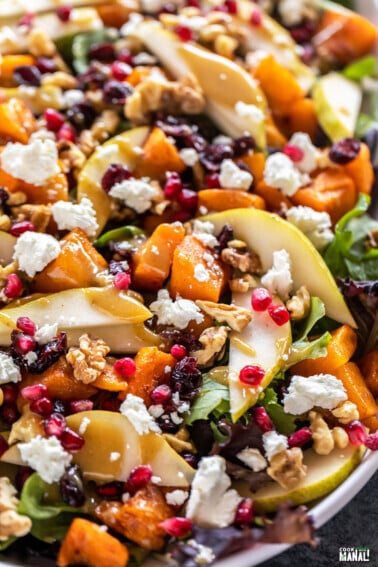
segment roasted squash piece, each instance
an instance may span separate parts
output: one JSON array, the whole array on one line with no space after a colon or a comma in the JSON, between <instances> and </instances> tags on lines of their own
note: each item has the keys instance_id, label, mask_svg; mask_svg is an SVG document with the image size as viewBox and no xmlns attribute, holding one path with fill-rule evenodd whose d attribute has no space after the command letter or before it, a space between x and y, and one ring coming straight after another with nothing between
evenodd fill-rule
<instances>
[{"instance_id":1,"label":"roasted squash piece","mask_svg":"<svg viewBox=\"0 0 378 567\"><path fill-rule=\"evenodd\" d=\"M143 153L139 162L134 172L134 176L141 177L146 176L155 179L164 180L167 171L171 171L180 172L184 170L186 166L181 157L177 148L160 128L154 127L147 139L143 147Z\"/></svg>"}]
</instances>

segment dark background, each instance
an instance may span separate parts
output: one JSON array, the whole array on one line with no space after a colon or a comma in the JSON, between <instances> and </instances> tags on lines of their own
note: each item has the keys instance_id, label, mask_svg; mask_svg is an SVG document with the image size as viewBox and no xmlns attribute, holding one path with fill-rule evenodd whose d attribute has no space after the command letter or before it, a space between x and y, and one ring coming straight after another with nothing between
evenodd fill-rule
<instances>
[{"instance_id":1,"label":"dark background","mask_svg":"<svg viewBox=\"0 0 378 567\"><path fill-rule=\"evenodd\" d=\"M321 543L314 549L307 545L295 546L277 557L262 563L259 567L330 567L355 566L378 567L378 471L369 482L346 507L341 510L338 514L317 532ZM339 547L368 547L370 551L370 562L339 562Z\"/></svg>"}]
</instances>

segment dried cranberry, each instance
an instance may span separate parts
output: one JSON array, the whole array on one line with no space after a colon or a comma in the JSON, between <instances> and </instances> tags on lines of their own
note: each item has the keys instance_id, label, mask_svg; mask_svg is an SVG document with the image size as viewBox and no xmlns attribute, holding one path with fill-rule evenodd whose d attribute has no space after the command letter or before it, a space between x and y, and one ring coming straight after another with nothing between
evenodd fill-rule
<instances>
[{"instance_id":1,"label":"dried cranberry","mask_svg":"<svg viewBox=\"0 0 378 567\"><path fill-rule=\"evenodd\" d=\"M187 42L191 40L193 35L191 30L188 26L182 25L178 25L175 29L175 31L180 40L184 42Z\"/></svg>"},{"instance_id":2,"label":"dried cranberry","mask_svg":"<svg viewBox=\"0 0 378 567\"><path fill-rule=\"evenodd\" d=\"M188 451L184 451L186 452L181 453L182 458L193 468L197 468L199 460L199 459L198 455L195 454Z\"/></svg>"},{"instance_id":3,"label":"dried cranberry","mask_svg":"<svg viewBox=\"0 0 378 567\"><path fill-rule=\"evenodd\" d=\"M5 205L8 200L10 195L9 194L7 190L4 187L0 186L0 206L1 206Z\"/></svg>"},{"instance_id":4,"label":"dried cranberry","mask_svg":"<svg viewBox=\"0 0 378 567\"><path fill-rule=\"evenodd\" d=\"M3 290L5 296L9 299L13 299L20 296L23 290L22 282L17 274L9 274L6 279L6 284Z\"/></svg>"},{"instance_id":5,"label":"dried cranberry","mask_svg":"<svg viewBox=\"0 0 378 567\"><path fill-rule=\"evenodd\" d=\"M288 443L289 447L301 447L305 445L310 442L312 438L312 433L309 427L304 427L300 429L291 434L288 438Z\"/></svg>"},{"instance_id":6,"label":"dried cranberry","mask_svg":"<svg viewBox=\"0 0 378 567\"><path fill-rule=\"evenodd\" d=\"M12 403L16 401L18 396L18 388L16 384L12 383L7 383L9 384L4 384L1 389L2 389L3 395L3 402L6 403Z\"/></svg>"},{"instance_id":7,"label":"dried cranberry","mask_svg":"<svg viewBox=\"0 0 378 567\"><path fill-rule=\"evenodd\" d=\"M15 403L4 403L0 408L0 415L2 420L6 423L10 425L12 425L18 419L20 415L18 411L17 407Z\"/></svg>"},{"instance_id":8,"label":"dried cranberry","mask_svg":"<svg viewBox=\"0 0 378 567\"><path fill-rule=\"evenodd\" d=\"M36 60L35 64L41 74L53 73L57 71L57 66L54 60L50 58L44 57L40 57Z\"/></svg>"},{"instance_id":9,"label":"dried cranberry","mask_svg":"<svg viewBox=\"0 0 378 567\"><path fill-rule=\"evenodd\" d=\"M96 486L96 492L102 499L109 500L120 500L124 491L124 482L114 481L103 485Z\"/></svg>"},{"instance_id":10,"label":"dried cranberry","mask_svg":"<svg viewBox=\"0 0 378 567\"><path fill-rule=\"evenodd\" d=\"M230 159L234 157L234 154L232 146L228 144L213 144L206 147L203 152L200 152L199 156L202 164L205 168L212 172L219 172L221 162L225 159Z\"/></svg>"},{"instance_id":11,"label":"dried cranberry","mask_svg":"<svg viewBox=\"0 0 378 567\"><path fill-rule=\"evenodd\" d=\"M218 173L213 173L211 174L207 174L205 177L205 186L208 188L219 188L220 186L220 181Z\"/></svg>"},{"instance_id":12,"label":"dried cranberry","mask_svg":"<svg viewBox=\"0 0 378 567\"><path fill-rule=\"evenodd\" d=\"M11 226L10 233L14 236L19 236L24 233L28 231L35 231L35 227L33 223L30 221L18 221L20 222L16 222Z\"/></svg>"},{"instance_id":13,"label":"dried cranberry","mask_svg":"<svg viewBox=\"0 0 378 567\"><path fill-rule=\"evenodd\" d=\"M41 74L39 70L36 66L32 65L22 65L16 67L13 72L13 78L18 85L23 85L28 86L39 87L41 83Z\"/></svg>"},{"instance_id":14,"label":"dried cranberry","mask_svg":"<svg viewBox=\"0 0 378 567\"><path fill-rule=\"evenodd\" d=\"M119 412L121 402L120 400L116 398L111 397L102 401L100 405L100 409L107 411Z\"/></svg>"},{"instance_id":15,"label":"dried cranberry","mask_svg":"<svg viewBox=\"0 0 378 567\"><path fill-rule=\"evenodd\" d=\"M255 422L263 432L268 432L273 430L274 428L273 423L265 408L261 407L255 407L253 411L253 418Z\"/></svg>"},{"instance_id":16,"label":"dried cranberry","mask_svg":"<svg viewBox=\"0 0 378 567\"><path fill-rule=\"evenodd\" d=\"M9 446L5 438L0 434L0 457L2 456L9 447Z\"/></svg>"},{"instance_id":17,"label":"dried cranberry","mask_svg":"<svg viewBox=\"0 0 378 567\"><path fill-rule=\"evenodd\" d=\"M67 111L66 116L68 121L74 126L80 130L85 128L87 129L91 127L96 117L96 112L94 108L90 103L86 102L80 102L71 106Z\"/></svg>"},{"instance_id":18,"label":"dried cranberry","mask_svg":"<svg viewBox=\"0 0 378 567\"><path fill-rule=\"evenodd\" d=\"M135 374L136 369L136 365L134 360L133 359L128 357L124 357L115 361L114 366L114 370L123 377L126 378L130 377L134 374Z\"/></svg>"},{"instance_id":19,"label":"dried cranberry","mask_svg":"<svg viewBox=\"0 0 378 567\"><path fill-rule=\"evenodd\" d=\"M340 165L344 165L356 158L359 153L361 145L359 141L355 139L351 138L346 138L334 143L329 151L329 158L335 163Z\"/></svg>"},{"instance_id":20,"label":"dried cranberry","mask_svg":"<svg viewBox=\"0 0 378 567\"><path fill-rule=\"evenodd\" d=\"M246 365L240 370L239 377L240 382L249 386L255 387L260 385L265 375L265 371L261 366L255 365Z\"/></svg>"},{"instance_id":21,"label":"dried cranberry","mask_svg":"<svg viewBox=\"0 0 378 567\"><path fill-rule=\"evenodd\" d=\"M48 389L45 384L39 383L41 384L33 384L29 386L22 388L20 392L22 397L27 400L31 401L35 401L47 396L48 394Z\"/></svg>"},{"instance_id":22,"label":"dried cranberry","mask_svg":"<svg viewBox=\"0 0 378 567\"><path fill-rule=\"evenodd\" d=\"M202 383L202 375L196 365L196 358L188 356L177 362L173 369L171 376L171 387L173 392L179 392L180 398L183 400L189 400L193 399Z\"/></svg>"},{"instance_id":23,"label":"dried cranberry","mask_svg":"<svg viewBox=\"0 0 378 567\"><path fill-rule=\"evenodd\" d=\"M126 180L131 178L131 174L128 168L120 164L111 164L107 169L104 174L101 181L101 185L103 190L107 193L111 190L113 186Z\"/></svg>"},{"instance_id":24,"label":"dried cranberry","mask_svg":"<svg viewBox=\"0 0 378 567\"><path fill-rule=\"evenodd\" d=\"M186 4L189 8L190 7L200 8L200 1L198 0L186 0Z\"/></svg>"},{"instance_id":25,"label":"dried cranberry","mask_svg":"<svg viewBox=\"0 0 378 567\"><path fill-rule=\"evenodd\" d=\"M111 80L106 82L103 88L103 98L104 102L109 104L116 105L123 105L128 97L132 92L132 88L129 84L114 80Z\"/></svg>"},{"instance_id":26,"label":"dried cranberry","mask_svg":"<svg viewBox=\"0 0 378 567\"><path fill-rule=\"evenodd\" d=\"M65 332L60 332L57 337L48 342L37 349L37 360L29 365L29 372L36 374L40 374L43 372L58 360L62 354L64 354L67 348L67 336Z\"/></svg>"},{"instance_id":27,"label":"dried cranberry","mask_svg":"<svg viewBox=\"0 0 378 567\"><path fill-rule=\"evenodd\" d=\"M62 22L66 22L70 19L72 11L72 7L68 5L64 5L62 6L61 6L56 9L56 13L58 17Z\"/></svg>"},{"instance_id":28,"label":"dried cranberry","mask_svg":"<svg viewBox=\"0 0 378 567\"><path fill-rule=\"evenodd\" d=\"M164 340L169 341L169 345L172 346L175 344L178 344L185 347L187 352L189 352L200 349L201 345L194 334L181 331L174 329L165 329L161 332L161 336Z\"/></svg>"},{"instance_id":29,"label":"dried cranberry","mask_svg":"<svg viewBox=\"0 0 378 567\"><path fill-rule=\"evenodd\" d=\"M227 247L227 243L231 240L234 239L234 234L232 226L228 224L227 224L222 227L222 228L217 238L219 243L215 248L216 252L219 253L224 249Z\"/></svg>"},{"instance_id":30,"label":"dried cranberry","mask_svg":"<svg viewBox=\"0 0 378 567\"><path fill-rule=\"evenodd\" d=\"M139 490L145 487L151 481L152 475L152 468L148 465L142 465L133 469L130 474L125 485L125 490L131 494L135 494Z\"/></svg>"},{"instance_id":31,"label":"dried cranberry","mask_svg":"<svg viewBox=\"0 0 378 567\"><path fill-rule=\"evenodd\" d=\"M234 155L235 157L239 157L244 155L255 148L255 142L254 140L251 136L245 135L244 136L237 138L233 141L233 145Z\"/></svg>"},{"instance_id":32,"label":"dried cranberry","mask_svg":"<svg viewBox=\"0 0 378 567\"><path fill-rule=\"evenodd\" d=\"M314 34L316 30L315 23L309 20L304 20L300 25L290 28L290 33L293 38L296 42L300 44L309 42Z\"/></svg>"},{"instance_id":33,"label":"dried cranberry","mask_svg":"<svg viewBox=\"0 0 378 567\"><path fill-rule=\"evenodd\" d=\"M265 311L272 302L272 297L270 293L267 289L263 288L257 288L253 290L251 301L251 304L254 311L261 312Z\"/></svg>"},{"instance_id":34,"label":"dried cranberry","mask_svg":"<svg viewBox=\"0 0 378 567\"><path fill-rule=\"evenodd\" d=\"M190 519L182 517L170 517L159 524L159 527L163 529L166 533L176 538L180 538L188 536L192 530L192 523Z\"/></svg>"},{"instance_id":35,"label":"dried cranberry","mask_svg":"<svg viewBox=\"0 0 378 567\"><path fill-rule=\"evenodd\" d=\"M79 507L83 505L85 501L85 495L83 479L80 468L77 464L74 464L69 466L61 478L59 484L61 499L70 506L73 507Z\"/></svg>"},{"instance_id":36,"label":"dried cranberry","mask_svg":"<svg viewBox=\"0 0 378 567\"><path fill-rule=\"evenodd\" d=\"M178 194L177 199L178 201L185 211L191 211L195 209L196 209L198 202L198 196L196 192L190 189L183 188L181 192Z\"/></svg>"},{"instance_id":37,"label":"dried cranberry","mask_svg":"<svg viewBox=\"0 0 378 567\"><path fill-rule=\"evenodd\" d=\"M300 56L302 62L308 65L312 62L316 55L316 50L314 46L310 43L309 43L302 45L302 52Z\"/></svg>"},{"instance_id":38,"label":"dried cranberry","mask_svg":"<svg viewBox=\"0 0 378 567\"><path fill-rule=\"evenodd\" d=\"M96 60L102 63L110 63L115 60L116 57L114 45L111 43L96 43L91 46L88 51L87 55L89 60Z\"/></svg>"},{"instance_id":39,"label":"dried cranberry","mask_svg":"<svg viewBox=\"0 0 378 567\"><path fill-rule=\"evenodd\" d=\"M92 61L86 71L77 77L82 88L98 89L102 88L109 75L108 68L105 68L100 62L96 61Z\"/></svg>"},{"instance_id":40,"label":"dried cranberry","mask_svg":"<svg viewBox=\"0 0 378 567\"><path fill-rule=\"evenodd\" d=\"M52 413L46 420L44 424L45 431L48 436L54 436L58 438L61 438L66 428L66 422L65 418L62 414L58 413Z\"/></svg>"},{"instance_id":41,"label":"dried cranberry","mask_svg":"<svg viewBox=\"0 0 378 567\"><path fill-rule=\"evenodd\" d=\"M94 404L92 400L86 399L82 399L84 400L76 400L70 401L69 406L71 412L73 413L77 413L85 411L89 411L93 409Z\"/></svg>"},{"instance_id":42,"label":"dried cranberry","mask_svg":"<svg viewBox=\"0 0 378 567\"><path fill-rule=\"evenodd\" d=\"M172 218L172 222L179 222L184 223L190 220L193 215L191 210L180 210L175 213Z\"/></svg>"},{"instance_id":43,"label":"dried cranberry","mask_svg":"<svg viewBox=\"0 0 378 567\"><path fill-rule=\"evenodd\" d=\"M224 3L225 8L228 13L233 15L237 14L238 8L236 0L225 0Z\"/></svg>"},{"instance_id":44,"label":"dried cranberry","mask_svg":"<svg viewBox=\"0 0 378 567\"><path fill-rule=\"evenodd\" d=\"M248 525L252 523L254 516L253 501L249 498L244 498L240 503L237 508L235 515L235 519L234 520L235 524L243 526L244 525Z\"/></svg>"},{"instance_id":45,"label":"dried cranberry","mask_svg":"<svg viewBox=\"0 0 378 567\"><path fill-rule=\"evenodd\" d=\"M154 388L150 394L150 398L152 403L155 404L164 404L171 400L172 394L171 388L167 385L166 384L162 384Z\"/></svg>"},{"instance_id":46,"label":"dried cranberry","mask_svg":"<svg viewBox=\"0 0 378 567\"><path fill-rule=\"evenodd\" d=\"M61 443L63 447L66 451L76 451L80 450L83 446L85 442L84 438L82 437L74 431L68 428L66 428L63 433L61 437Z\"/></svg>"},{"instance_id":47,"label":"dried cranberry","mask_svg":"<svg viewBox=\"0 0 378 567\"><path fill-rule=\"evenodd\" d=\"M118 54L117 55L117 60L119 61L127 64L130 65L132 64L133 58L131 51L125 48L121 50L120 50Z\"/></svg>"},{"instance_id":48,"label":"dried cranberry","mask_svg":"<svg viewBox=\"0 0 378 567\"><path fill-rule=\"evenodd\" d=\"M173 3L167 2L162 5L158 12L158 14L162 14L166 13L171 14L176 14L177 12L177 5Z\"/></svg>"}]
</instances>

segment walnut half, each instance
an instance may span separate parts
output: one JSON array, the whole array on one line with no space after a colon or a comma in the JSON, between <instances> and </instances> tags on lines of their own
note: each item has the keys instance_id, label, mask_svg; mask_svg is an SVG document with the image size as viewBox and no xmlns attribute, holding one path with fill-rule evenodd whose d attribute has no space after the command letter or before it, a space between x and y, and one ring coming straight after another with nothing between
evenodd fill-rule
<instances>
[{"instance_id":1,"label":"walnut half","mask_svg":"<svg viewBox=\"0 0 378 567\"><path fill-rule=\"evenodd\" d=\"M305 476L306 476L307 468L303 463L303 451L298 447L294 447L277 453L270 458L270 465L267 470L268 475L279 483L284 488L291 489L298 485Z\"/></svg>"},{"instance_id":2,"label":"walnut half","mask_svg":"<svg viewBox=\"0 0 378 567\"><path fill-rule=\"evenodd\" d=\"M199 342L202 344L203 348L192 352L191 355L196 357L198 366L207 366L212 364L217 355L221 352L226 342L228 334L230 330L227 326L220 326L218 327L214 326L204 330L199 338Z\"/></svg>"},{"instance_id":3,"label":"walnut half","mask_svg":"<svg viewBox=\"0 0 378 567\"><path fill-rule=\"evenodd\" d=\"M79 347L71 347L66 356L67 361L73 366L73 371L75 379L86 384L93 382L102 372L105 368L106 364L105 356L109 353L110 349L103 340L99 339L92 340L87 334L83 334L79 339Z\"/></svg>"},{"instance_id":4,"label":"walnut half","mask_svg":"<svg viewBox=\"0 0 378 567\"><path fill-rule=\"evenodd\" d=\"M249 324L252 319L252 312L249 310L239 306L220 303L204 300L197 300L196 303L200 309L217 321L221 323L226 323L234 330L240 332Z\"/></svg>"},{"instance_id":5,"label":"walnut half","mask_svg":"<svg viewBox=\"0 0 378 567\"><path fill-rule=\"evenodd\" d=\"M0 525L0 541L6 541L10 536L21 537L26 535L30 530L32 526L31 520L26 516L18 514L17 510L19 503L19 501L16 496L17 492L16 490L7 477L0 477L0 514L1 518Z\"/></svg>"}]
</instances>

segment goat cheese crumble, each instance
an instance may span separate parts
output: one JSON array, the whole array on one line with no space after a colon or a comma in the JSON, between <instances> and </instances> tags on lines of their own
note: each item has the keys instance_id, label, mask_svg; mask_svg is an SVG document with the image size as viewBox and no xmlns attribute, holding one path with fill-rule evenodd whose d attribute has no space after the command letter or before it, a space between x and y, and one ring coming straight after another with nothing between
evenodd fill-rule
<instances>
[{"instance_id":1,"label":"goat cheese crumble","mask_svg":"<svg viewBox=\"0 0 378 567\"><path fill-rule=\"evenodd\" d=\"M13 358L5 353L0 352L0 385L5 384L11 382L15 383L20 382L22 378L19 367L14 363Z\"/></svg>"},{"instance_id":2,"label":"goat cheese crumble","mask_svg":"<svg viewBox=\"0 0 378 567\"><path fill-rule=\"evenodd\" d=\"M342 382L334 376L329 374L320 374L307 377L295 375L292 378L286 394L283 399L285 412L293 415L300 415L310 410L315 406L330 410L334 409L341 402L347 400L347 395Z\"/></svg>"},{"instance_id":3,"label":"goat cheese crumble","mask_svg":"<svg viewBox=\"0 0 378 567\"><path fill-rule=\"evenodd\" d=\"M302 174L295 166L291 159L280 151L269 156L266 161L264 171L264 179L267 184L271 186L279 189L286 195L290 197L296 193L299 188L309 182L309 178L307 174Z\"/></svg>"},{"instance_id":4,"label":"goat cheese crumble","mask_svg":"<svg viewBox=\"0 0 378 567\"><path fill-rule=\"evenodd\" d=\"M75 228L80 228L90 237L95 235L99 225L98 224L96 218L96 213L92 203L88 198L84 197L78 204L62 201L58 201L51 206L52 215L57 225L59 230L71 230Z\"/></svg>"},{"instance_id":5,"label":"goat cheese crumble","mask_svg":"<svg viewBox=\"0 0 378 567\"><path fill-rule=\"evenodd\" d=\"M72 462L72 455L65 451L60 442L56 437L43 438L40 434L27 443L19 443L18 448L20 452L22 460L28 465L35 470L46 483L51 484L60 480L64 473L66 468Z\"/></svg>"},{"instance_id":6,"label":"goat cheese crumble","mask_svg":"<svg viewBox=\"0 0 378 567\"><path fill-rule=\"evenodd\" d=\"M149 413L142 398L131 394L128 394L126 398L120 407L121 414L128 418L128 419L138 434L143 435L152 432L159 433L162 431Z\"/></svg>"},{"instance_id":7,"label":"goat cheese crumble","mask_svg":"<svg viewBox=\"0 0 378 567\"><path fill-rule=\"evenodd\" d=\"M152 313L158 316L158 324L168 325L172 325L181 330L187 327L190 321L194 320L196 323L200 323L205 319L199 308L193 301L178 297L174 302L170 296L168 290L163 289L158 291L157 300L151 303L149 307Z\"/></svg>"},{"instance_id":8,"label":"goat cheese crumble","mask_svg":"<svg viewBox=\"0 0 378 567\"><path fill-rule=\"evenodd\" d=\"M30 277L34 277L36 273L41 271L53 260L60 254L60 246L58 241L52 235L27 231L19 236L15 245L13 257L18 263L19 269L23 271Z\"/></svg>"},{"instance_id":9,"label":"goat cheese crumble","mask_svg":"<svg viewBox=\"0 0 378 567\"><path fill-rule=\"evenodd\" d=\"M314 211L312 208L304 206L298 206L292 207L286 212L286 217L287 221L294 225L302 231L318 250L322 250L326 246L334 239L334 234L331 228L332 224L329 214L326 212L322 212Z\"/></svg>"},{"instance_id":10,"label":"goat cheese crumble","mask_svg":"<svg viewBox=\"0 0 378 567\"><path fill-rule=\"evenodd\" d=\"M166 501L169 505L176 506L180 506L187 500L188 496L188 492L185 491L180 489L176 489L171 492L166 493L165 497Z\"/></svg>"},{"instance_id":11,"label":"goat cheese crumble","mask_svg":"<svg viewBox=\"0 0 378 567\"><path fill-rule=\"evenodd\" d=\"M210 275L208 271L202 264L198 264L195 266L194 273L194 277L197 281L201 282L205 282L210 280Z\"/></svg>"},{"instance_id":12,"label":"goat cheese crumble","mask_svg":"<svg viewBox=\"0 0 378 567\"><path fill-rule=\"evenodd\" d=\"M210 221L206 221L194 220L192 227L192 233L195 238L201 242L206 246L210 248L214 248L218 243L218 241L214 234L215 227Z\"/></svg>"},{"instance_id":13,"label":"goat cheese crumble","mask_svg":"<svg viewBox=\"0 0 378 567\"><path fill-rule=\"evenodd\" d=\"M46 324L37 329L35 333L34 337L38 344L45 344L52 340L57 334L58 328L58 324L56 323L52 323L54 324Z\"/></svg>"},{"instance_id":14,"label":"goat cheese crumble","mask_svg":"<svg viewBox=\"0 0 378 567\"><path fill-rule=\"evenodd\" d=\"M231 159L224 159L221 164L219 179L221 187L226 188L244 190L248 190L253 180L252 174L239 168Z\"/></svg>"},{"instance_id":15,"label":"goat cheese crumble","mask_svg":"<svg viewBox=\"0 0 378 567\"><path fill-rule=\"evenodd\" d=\"M139 179L131 178L115 184L108 193L111 197L120 199L127 206L133 209L138 213L142 213L150 209L153 200L157 198L159 194L158 188L148 182L146 178Z\"/></svg>"},{"instance_id":16,"label":"goat cheese crumble","mask_svg":"<svg viewBox=\"0 0 378 567\"><path fill-rule=\"evenodd\" d=\"M303 158L295 164L300 171L304 173L310 173L317 168L317 148L313 145L309 136L307 133L300 132L296 132L289 140L289 144L297 147L301 149L303 153Z\"/></svg>"},{"instance_id":17,"label":"goat cheese crumble","mask_svg":"<svg viewBox=\"0 0 378 567\"><path fill-rule=\"evenodd\" d=\"M262 437L263 445L266 457L269 460L276 454L281 452L287 449L288 445L288 441L286 436L280 434L273 430L264 433Z\"/></svg>"},{"instance_id":18,"label":"goat cheese crumble","mask_svg":"<svg viewBox=\"0 0 378 567\"><path fill-rule=\"evenodd\" d=\"M236 455L239 460L244 463L247 467L251 468L254 472L258 472L264 470L267 466L267 461L258 449L247 447L241 451Z\"/></svg>"},{"instance_id":19,"label":"goat cheese crumble","mask_svg":"<svg viewBox=\"0 0 378 567\"><path fill-rule=\"evenodd\" d=\"M17 142L6 144L0 158L2 168L9 174L28 183L36 185L43 185L46 180L59 172L57 147L55 142L49 139L42 140L40 139L33 139L29 144L25 145Z\"/></svg>"},{"instance_id":20,"label":"goat cheese crumble","mask_svg":"<svg viewBox=\"0 0 378 567\"><path fill-rule=\"evenodd\" d=\"M273 252L273 264L272 266L261 279L261 284L269 290L272 295L276 293L284 300L288 299L291 290L293 286L293 281L291 273L291 263L289 253L283 249L282 250Z\"/></svg>"},{"instance_id":21,"label":"goat cheese crumble","mask_svg":"<svg viewBox=\"0 0 378 567\"><path fill-rule=\"evenodd\" d=\"M193 148L184 148L180 150L180 156L183 161L187 166L192 167L198 162L199 157L197 151Z\"/></svg>"}]
</instances>

